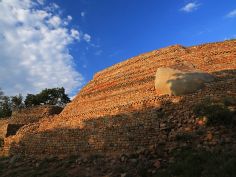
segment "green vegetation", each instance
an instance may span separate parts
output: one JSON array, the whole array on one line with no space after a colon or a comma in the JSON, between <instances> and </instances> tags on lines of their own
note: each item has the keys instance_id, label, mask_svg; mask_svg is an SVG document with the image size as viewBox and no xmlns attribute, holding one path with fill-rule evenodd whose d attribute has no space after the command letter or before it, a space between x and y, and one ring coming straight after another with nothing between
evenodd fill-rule
<instances>
[{"instance_id":1,"label":"green vegetation","mask_svg":"<svg viewBox=\"0 0 236 177\"><path fill-rule=\"evenodd\" d=\"M62 86L62 88L57 88L47 89L47 88L43 90L39 93L34 95L35 94L28 94L24 101L24 97L20 94L15 96L10 97L3 94L5 93L0 89L0 118L9 117L11 116L12 112L12 111L20 109L26 107L30 107L40 105L55 105L63 107L68 103L70 102L70 98L68 96L65 92L65 90Z\"/></svg>"},{"instance_id":2,"label":"green vegetation","mask_svg":"<svg viewBox=\"0 0 236 177\"><path fill-rule=\"evenodd\" d=\"M139 155L126 156L128 160L124 161L120 161L120 157L111 160L115 162L112 165L110 157L107 157L98 155L85 157L77 156L66 157L62 159L55 157L50 157L42 159L37 159L25 158L20 156L16 157L0 158L0 176L16 176L20 177L27 176L51 176L55 177L56 176L60 177L65 176L83 176L105 176L108 174L114 174L111 176L121 176L121 174L128 174L125 176L155 177L234 177L236 173L236 152L232 151L226 151L226 149L219 151L208 151L201 149L182 148L184 149L177 149L169 153L169 157L173 160L169 161L164 158L160 163L160 168L156 169L153 165L151 154L146 151L147 153L142 159L138 159ZM136 161L132 163L132 159L136 159ZM155 170L154 174L151 172Z\"/></svg>"},{"instance_id":3,"label":"green vegetation","mask_svg":"<svg viewBox=\"0 0 236 177\"><path fill-rule=\"evenodd\" d=\"M24 99L22 95L20 93L19 95L13 96L11 98L11 106L13 110L22 108L23 107L24 107L23 99Z\"/></svg>"},{"instance_id":4,"label":"green vegetation","mask_svg":"<svg viewBox=\"0 0 236 177\"><path fill-rule=\"evenodd\" d=\"M28 159L19 158L14 161L15 162L10 163L11 159L12 158L4 157L0 157L0 176L4 174L4 176L14 176L23 177L27 176L28 177L44 176L51 177L62 177L70 176L66 174L66 167L63 166L63 161L58 161L60 160L56 159L51 160L45 159L39 162L38 163L38 167L36 164L32 164L32 162Z\"/></svg>"},{"instance_id":5,"label":"green vegetation","mask_svg":"<svg viewBox=\"0 0 236 177\"><path fill-rule=\"evenodd\" d=\"M199 117L207 117L207 125L232 125L233 121L233 117L235 113L235 112L232 111L227 107L234 104L236 99L234 98L225 97L225 98L214 100L210 98L208 98L203 101L195 106L194 110L193 110L196 116L197 115Z\"/></svg>"},{"instance_id":6,"label":"green vegetation","mask_svg":"<svg viewBox=\"0 0 236 177\"><path fill-rule=\"evenodd\" d=\"M0 117L7 117L11 116L12 111L11 108L11 102L10 98L6 96L2 96L0 99Z\"/></svg>"},{"instance_id":7,"label":"green vegetation","mask_svg":"<svg viewBox=\"0 0 236 177\"><path fill-rule=\"evenodd\" d=\"M235 97L231 97L227 96L223 98L222 97L223 104L226 106L236 106L236 98Z\"/></svg>"},{"instance_id":8,"label":"green vegetation","mask_svg":"<svg viewBox=\"0 0 236 177\"><path fill-rule=\"evenodd\" d=\"M175 162L162 169L158 171L156 177L174 177L172 176L179 177L234 177L236 173L236 154L228 153L224 153L210 152L203 150L196 150L186 149L178 152L173 153L174 159L175 157Z\"/></svg>"},{"instance_id":9,"label":"green vegetation","mask_svg":"<svg viewBox=\"0 0 236 177\"><path fill-rule=\"evenodd\" d=\"M25 106L28 107L34 106L37 105L50 105L65 106L68 102L69 104L70 100L67 94L65 94L65 90L62 86L62 88L58 88L46 89L43 90L39 93L35 95L31 94L28 94L26 97L25 102Z\"/></svg>"},{"instance_id":10,"label":"green vegetation","mask_svg":"<svg viewBox=\"0 0 236 177\"><path fill-rule=\"evenodd\" d=\"M186 141L191 141L194 137L193 133L187 132L182 132L184 133L180 133L176 135L176 140L179 141L188 142Z\"/></svg>"}]
</instances>

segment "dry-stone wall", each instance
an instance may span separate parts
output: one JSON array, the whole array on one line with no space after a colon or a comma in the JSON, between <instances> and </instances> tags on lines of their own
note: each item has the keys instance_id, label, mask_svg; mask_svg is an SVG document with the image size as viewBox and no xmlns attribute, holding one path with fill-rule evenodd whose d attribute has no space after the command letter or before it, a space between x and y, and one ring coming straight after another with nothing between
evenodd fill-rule
<instances>
[{"instance_id":1,"label":"dry-stone wall","mask_svg":"<svg viewBox=\"0 0 236 177\"><path fill-rule=\"evenodd\" d=\"M5 118L3 119L2 117L0 120L0 139L1 139L5 138L7 130L7 126L9 121L9 119Z\"/></svg>"},{"instance_id":2,"label":"dry-stone wall","mask_svg":"<svg viewBox=\"0 0 236 177\"><path fill-rule=\"evenodd\" d=\"M20 110L13 112L12 116L9 118L4 119L0 119L0 138L4 138L13 135L17 134L16 133L21 127L30 123L37 122L44 117L48 117L53 115L58 114L62 111L63 108L57 106L43 105L41 106L36 106L36 107L20 109Z\"/></svg>"},{"instance_id":3,"label":"dry-stone wall","mask_svg":"<svg viewBox=\"0 0 236 177\"><path fill-rule=\"evenodd\" d=\"M37 106L30 108L20 109L17 111L13 112L13 113L9 122L11 124L27 124L35 122L37 122L44 117L47 117L52 115L59 114L62 110L63 108L57 106L45 105L40 105L42 106Z\"/></svg>"},{"instance_id":4,"label":"dry-stone wall","mask_svg":"<svg viewBox=\"0 0 236 177\"><path fill-rule=\"evenodd\" d=\"M128 152L152 145L159 145L164 144L166 148L171 148L180 145L174 140L178 133L193 133L197 131L201 128L195 122L196 118L191 111L194 104L206 96L219 97L226 95L236 96L236 82L235 78L236 60L236 41L226 41L224 42L200 45L187 48L179 45L173 46L143 54L115 65L96 74L93 79L81 90L72 103L68 104L61 114L52 118L46 118L36 123L31 124L20 129L16 136L5 139L5 143L4 152L12 154L17 153L32 155L44 155L48 154L61 155L67 155L72 154L97 152L114 153ZM182 71L199 70L210 73L216 77L215 81L206 85L203 89L191 94L184 96L160 96L155 89L154 83L156 70L161 67L168 67ZM226 130L222 127L209 129L199 137L197 135L192 143L194 143L209 147L218 144L224 140L225 136L231 137L232 133L230 130ZM213 131L217 132L216 138L209 142L204 139L208 133Z\"/></svg>"}]
</instances>

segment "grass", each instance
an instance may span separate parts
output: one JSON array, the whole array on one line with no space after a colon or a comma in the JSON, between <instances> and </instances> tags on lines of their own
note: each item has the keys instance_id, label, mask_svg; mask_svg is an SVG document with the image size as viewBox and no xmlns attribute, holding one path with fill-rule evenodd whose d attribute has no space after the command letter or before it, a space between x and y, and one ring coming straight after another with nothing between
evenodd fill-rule
<instances>
[{"instance_id":1,"label":"grass","mask_svg":"<svg viewBox=\"0 0 236 177\"><path fill-rule=\"evenodd\" d=\"M226 97L219 100L214 100L210 98L204 100L198 104L194 107L193 112L199 117L207 117L207 125L211 126L212 125L232 125L233 121L233 118L235 113L231 111L228 107L229 106L234 105L236 99L234 98L230 98Z\"/></svg>"},{"instance_id":2,"label":"grass","mask_svg":"<svg viewBox=\"0 0 236 177\"><path fill-rule=\"evenodd\" d=\"M176 141L180 141L184 142L191 141L195 136L194 137L193 133L189 133L183 132L184 133L180 133L176 135Z\"/></svg>"},{"instance_id":3,"label":"grass","mask_svg":"<svg viewBox=\"0 0 236 177\"><path fill-rule=\"evenodd\" d=\"M175 163L170 164L167 168L159 170L156 176L157 177L173 177L171 176L180 177L234 177L236 173L236 154L229 153L225 153L209 152L204 150L200 150L184 149L186 150L182 150L179 152L175 152L173 155L175 159Z\"/></svg>"},{"instance_id":4,"label":"grass","mask_svg":"<svg viewBox=\"0 0 236 177\"><path fill-rule=\"evenodd\" d=\"M154 176L157 177L234 177L236 173L236 152L227 152L224 148L224 152L218 151L212 152L204 150L194 150L189 147L187 148L179 149L171 152L169 157L174 157L174 162L162 166L157 171L155 175L150 173L148 169L152 168L152 163L143 162L138 164L132 167L126 163L118 163L113 166L109 166L110 170L115 174L120 174L125 173L134 174L132 173L135 167L136 168L138 175L144 177ZM3 172L5 176L17 176L21 177L25 176L34 177L40 176L55 177L63 177L76 175L77 174L70 175L70 168L71 162L74 162L75 158L73 156L66 159L61 160L54 158L44 159L38 167L35 167L35 163L31 164L31 159L24 162L18 161L15 163L23 163L19 166L13 163L9 169L9 164L5 162L8 159L0 159L0 177ZM83 173L88 164L87 164L81 169ZM107 164L104 164L104 168L103 166L99 167L104 169Z\"/></svg>"},{"instance_id":5,"label":"grass","mask_svg":"<svg viewBox=\"0 0 236 177\"><path fill-rule=\"evenodd\" d=\"M223 98L222 97L223 104L226 106L235 106L236 104L236 98L235 97L231 97L227 96Z\"/></svg>"},{"instance_id":6,"label":"grass","mask_svg":"<svg viewBox=\"0 0 236 177\"><path fill-rule=\"evenodd\" d=\"M34 165L36 164L30 164L30 162L21 162L21 160L16 162L16 164L18 163L23 163L20 166L14 164L10 165L10 169L9 166L9 162L8 164L9 158L0 158L0 176L4 173L5 176L17 176L22 177L20 176L35 177L43 176L52 177L64 177L68 176L66 173L66 167L63 167L61 164L66 164L65 162L57 160L58 159L44 159L37 168ZM57 164L60 164L60 166L61 167L56 167Z\"/></svg>"}]
</instances>

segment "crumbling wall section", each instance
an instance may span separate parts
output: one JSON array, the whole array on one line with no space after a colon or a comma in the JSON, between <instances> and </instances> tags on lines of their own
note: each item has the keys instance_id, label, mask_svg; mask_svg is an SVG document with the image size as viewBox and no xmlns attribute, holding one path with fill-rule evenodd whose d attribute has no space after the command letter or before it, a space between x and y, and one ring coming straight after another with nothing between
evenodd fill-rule
<instances>
[{"instance_id":1,"label":"crumbling wall section","mask_svg":"<svg viewBox=\"0 0 236 177\"><path fill-rule=\"evenodd\" d=\"M62 108L57 106L45 105L39 105L41 106L37 106L30 108L24 108L17 111L13 112L12 116L9 122L11 124L27 124L39 121L41 118L46 117L53 115L58 114L64 109Z\"/></svg>"},{"instance_id":2,"label":"crumbling wall section","mask_svg":"<svg viewBox=\"0 0 236 177\"><path fill-rule=\"evenodd\" d=\"M4 139L7 133L7 128L9 120L8 118L3 118L5 119L1 118L0 121L0 139Z\"/></svg>"}]
</instances>

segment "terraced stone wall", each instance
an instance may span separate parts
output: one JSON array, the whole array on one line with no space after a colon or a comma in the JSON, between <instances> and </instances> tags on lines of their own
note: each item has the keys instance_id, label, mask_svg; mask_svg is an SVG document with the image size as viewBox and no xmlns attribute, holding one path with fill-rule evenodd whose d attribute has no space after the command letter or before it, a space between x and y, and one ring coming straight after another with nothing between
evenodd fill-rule
<instances>
[{"instance_id":1,"label":"terraced stone wall","mask_svg":"<svg viewBox=\"0 0 236 177\"><path fill-rule=\"evenodd\" d=\"M234 73L228 72L229 77L218 79L216 83L209 85L201 91L195 93L184 97L160 97L152 102L152 106L142 102L138 110L134 111L128 109L123 113L111 116L109 115L96 118L90 118L78 121L76 127L70 126L70 128L61 128L45 129L42 125L53 123L54 119L50 121L46 119L39 123L34 124L19 131L19 134L12 139L6 139L5 144L5 150L13 154L20 153L28 155L37 155L41 156L46 155L65 155L95 153L105 153L112 154L129 153L153 146L157 146L163 148L163 152L167 152L172 149L184 146L192 146L209 149L219 147L226 144L230 147L236 143L235 134L234 130L223 126L209 127L197 124L197 118L192 112L194 105L202 100L207 96L213 97L217 99L223 96L236 97L236 89ZM227 89L228 93L223 92ZM13 142L17 142L14 146Z\"/></svg>"},{"instance_id":2,"label":"terraced stone wall","mask_svg":"<svg viewBox=\"0 0 236 177\"><path fill-rule=\"evenodd\" d=\"M114 115L125 112L125 110L130 111L138 110L143 106L139 104L148 104L152 105L152 99L159 99L159 95L154 86L155 74L158 67L167 67L176 68L182 70L200 70L211 73L224 70L231 70L235 69L236 63L236 41L226 41L228 42L207 44L198 46L188 47L177 45L146 53L117 64L113 66L95 74L94 79L87 84L79 93L72 103L68 104L58 118L53 123L50 127L64 126L68 127L71 125L76 126L77 121L109 115Z\"/></svg>"},{"instance_id":3,"label":"terraced stone wall","mask_svg":"<svg viewBox=\"0 0 236 177\"><path fill-rule=\"evenodd\" d=\"M94 77L79 93L72 103L68 104L62 113L52 118L46 118L36 123L33 123L20 129L16 136L5 139L4 151L12 154L19 153L31 155L44 155L48 154L63 155L98 152L109 153L131 152L143 147L156 145L160 146L164 144L166 149L182 145L182 143L176 143L176 136L180 133L193 133L193 139L183 144L189 143L198 146L210 148L217 145L227 137L233 137L232 132L224 127L203 128L204 133L198 136L196 132L202 128L196 125L196 117L191 111L194 104L208 96L219 97L227 94L232 95L236 95L236 82L235 78L236 60L236 41L226 41L228 42L208 44L186 48L178 45L150 52L130 59L113 66L98 73ZM216 81L212 83L195 93L181 97L177 97L159 96L154 87L154 75L158 67L170 67L183 70L200 70L211 73L216 76ZM207 139L209 132L217 135L209 141ZM230 142L235 143L233 138Z\"/></svg>"}]
</instances>

